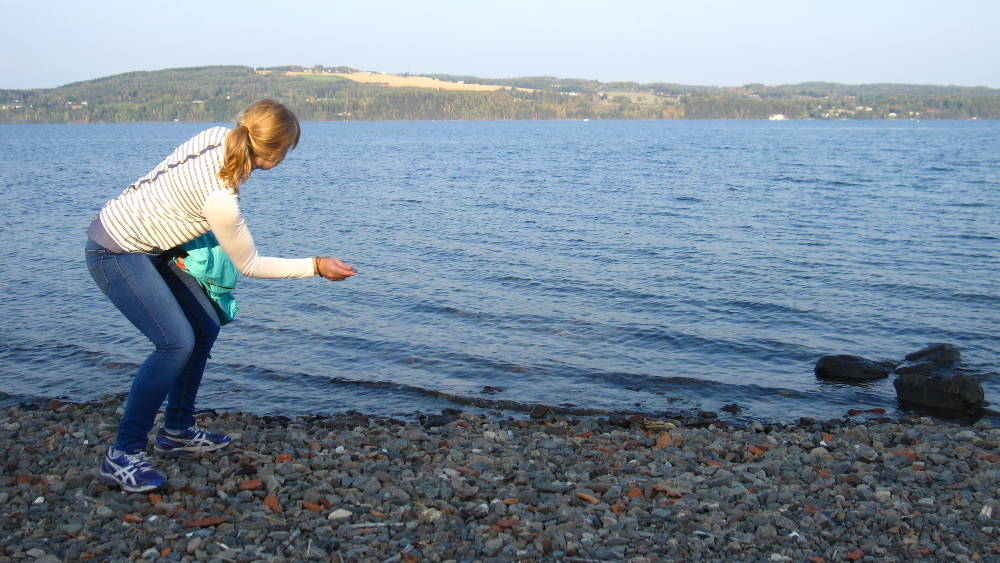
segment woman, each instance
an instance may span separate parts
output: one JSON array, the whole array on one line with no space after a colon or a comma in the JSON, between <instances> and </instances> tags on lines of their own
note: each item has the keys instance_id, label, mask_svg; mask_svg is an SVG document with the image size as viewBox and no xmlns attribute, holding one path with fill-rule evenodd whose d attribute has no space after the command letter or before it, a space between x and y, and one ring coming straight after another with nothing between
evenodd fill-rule
<instances>
[{"instance_id":1,"label":"woman","mask_svg":"<svg viewBox=\"0 0 1000 563\"><path fill-rule=\"evenodd\" d=\"M219 331L220 320L211 301L195 279L176 265L169 251L210 231L241 274L258 278L303 278L319 275L335 282L356 275L352 267L331 256L291 259L260 257L239 211L238 190L255 169L270 170L299 142L300 130L295 114L273 100L261 100L246 108L234 129L215 127L203 131L179 147L168 158L105 205L87 230L86 263L93 279L108 298L156 347L135 375L114 445L101 457L100 480L129 492L145 492L160 487L167 479L145 459L148 432L152 429L155 413L167 401L164 422L156 435L154 452L167 456L212 451L227 446L231 437L197 428L194 417L195 399L209 353Z\"/></svg>"}]
</instances>

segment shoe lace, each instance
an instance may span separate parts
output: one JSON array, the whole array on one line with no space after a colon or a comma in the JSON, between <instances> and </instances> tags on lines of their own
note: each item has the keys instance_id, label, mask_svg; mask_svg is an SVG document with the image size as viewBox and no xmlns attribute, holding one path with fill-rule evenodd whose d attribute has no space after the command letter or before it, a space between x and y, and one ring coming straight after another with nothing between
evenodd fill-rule
<instances>
[{"instance_id":1,"label":"shoe lace","mask_svg":"<svg viewBox=\"0 0 1000 563\"><path fill-rule=\"evenodd\" d=\"M132 454L126 453L124 454L130 465L136 467L137 470L143 470L148 468L152 468L145 453L146 452L137 452Z\"/></svg>"}]
</instances>

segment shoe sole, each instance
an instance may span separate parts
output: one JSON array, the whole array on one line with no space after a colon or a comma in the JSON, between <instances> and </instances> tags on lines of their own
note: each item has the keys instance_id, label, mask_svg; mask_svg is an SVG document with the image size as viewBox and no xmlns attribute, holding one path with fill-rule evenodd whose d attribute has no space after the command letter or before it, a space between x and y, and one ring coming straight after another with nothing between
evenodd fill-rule
<instances>
[{"instance_id":1,"label":"shoe sole","mask_svg":"<svg viewBox=\"0 0 1000 563\"><path fill-rule=\"evenodd\" d=\"M101 473L98 478L99 481L110 486L118 487L125 492L132 493L142 493L152 491L162 487L165 483L157 485L148 485L140 487L132 487L124 485L111 476Z\"/></svg>"},{"instance_id":2,"label":"shoe sole","mask_svg":"<svg viewBox=\"0 0 1000 563\"><path fill-rule=\"evenodd\" d=\"M154 454L158 455L162 457L171 458L194 454L216 451L229 445L230 441L222 444L218 444L213 446L197 446L189 448L181 447L168 450L164 450L158 447L154 446Z\"/></svg>"}]
</instances>

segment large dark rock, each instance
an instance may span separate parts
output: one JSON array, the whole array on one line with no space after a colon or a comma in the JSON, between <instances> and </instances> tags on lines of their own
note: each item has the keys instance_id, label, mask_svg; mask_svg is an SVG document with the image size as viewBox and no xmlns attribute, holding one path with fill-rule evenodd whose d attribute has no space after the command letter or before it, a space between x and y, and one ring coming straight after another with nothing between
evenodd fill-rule
<instances>
[{"instance_id":1,"label":"large dark rock","mask_svg":"<svg viewBox=\"0 0 1000 563\"><path fill-rule=\"evenodd\" d=\"M904 363L895 370L897 374L904 375L912 374L921 375L931 375L938 370L952 365L958 362L962 356L956 347L950 344L943 344L939 343L929 345L922 349L907 355Z\"/></svg>"},{"instance_id":2,"label":"large dark rock","mask_svg":"<svg viewBox=\"0 0 1000 563\"><path fill-rule=\"evenodd\" d=\"M899 376L894 382L898 399L902 402L914 405L950 411L961 414L976 416L981 414L986 405L984 392L980 383L966 373L960 373L948 376L909 373Z\"/></svg>"},{"instance_id":3,"label":"large dark rock","mask_svg":"<svg viewBox=\"0 0 1000 563\"><path fill-rule=\"evenodd\" d=\"M877 362L861 357L849 355L833 355L822 357L817 363L814 371L818 378L843 381L865 381L886 378L892 371L896 364L892 362Z\"/></svg>"},{"instance_id":4,"label":"large dark rock","mask_svg":"<svg viewBox=\"0 0 1000 563\"><path fill-rule=\"evenodd\" d=\"M959 351L954 345L938 343L929 345L922 349L907 355L904 359L908 362L923 363L931 363L937 368L947 367L959 361L961 356Z\"/></svg>"},{"instance_id":5,"label":"large dark rock","mask_svg":"<svg viewBox=\"0 0 1000 563\"><path fill-rule=\"evenodd\" d=\"M914 363L908 362L896 368L896 373L900 375L911 374L926 375L930 375L939 368L934 362L928 361L920 361Z\"/></svg>"}]
</instances>

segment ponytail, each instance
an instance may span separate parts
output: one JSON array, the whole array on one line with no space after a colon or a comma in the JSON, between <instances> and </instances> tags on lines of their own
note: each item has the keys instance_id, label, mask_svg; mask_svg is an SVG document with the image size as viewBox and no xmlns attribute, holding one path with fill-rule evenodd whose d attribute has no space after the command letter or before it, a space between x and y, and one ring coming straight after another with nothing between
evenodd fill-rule
<instances>
[{"instance_id":1,"label":"ponytail","mask_svg":"<svg viewBox=\"0 0 1000 563\"><path fill-rule=\"evenodd\" d=\"M225 138L225 145L224 163L218 174L220 178L224 180L227 186L237 192L240 185L248 179L253 168L253 161L249 133L249 129L245 126L240 125L230 131Z\"/></svg>"},{"instance_id":2,"label":"ponytail","mask_svg":"<svg viewBox=\"0 0 1000 563\"><path fill-rule=\"evenodd\" d=\"M254 156L258 155L273 161L280 161L288 151L296 147L300 136L300 128L296 116L283 105L273 100L264 99L250 105L237 120L237 126L226 135L224 161L218 175L234 192L238 191L240 185L248 179L254 167Z\"/></svg>"}]
</instances>

